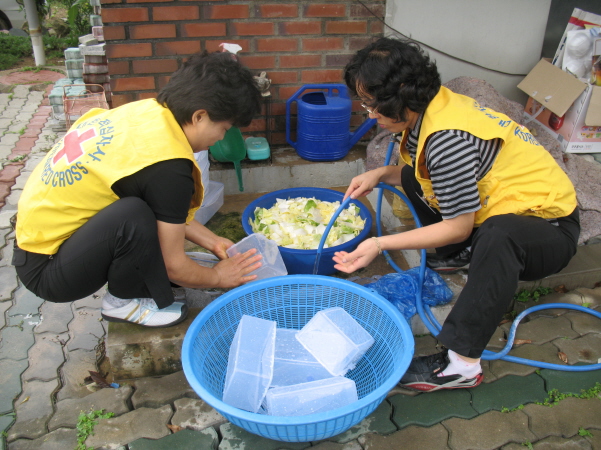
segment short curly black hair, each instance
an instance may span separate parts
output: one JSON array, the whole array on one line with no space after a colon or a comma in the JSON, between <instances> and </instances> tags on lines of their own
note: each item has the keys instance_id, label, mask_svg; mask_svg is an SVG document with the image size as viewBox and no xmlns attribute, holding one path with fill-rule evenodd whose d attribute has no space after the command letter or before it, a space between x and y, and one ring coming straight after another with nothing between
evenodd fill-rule
<instances>
[{"instance_id":1,"label":"short curly black hair","mask_svg":"<svg viewBox=\"0 0 601 450\"><path fill-rule=\"evenodd\" d=\"M344 69L344 78L349 90L365 100L367 105L372 107L380 114L398 121L407 121L406 109L422 114L440 89L441 81L436 65L415 42L393 38L380 38L356 53Z\"/></svg>"},{"instance_id":2,"label":"short curly black hair","mask_svg":"<svg viewBox=\"0 0 601 450\"><path fill-rule=\"evenodd\" d=\"M250 71L239 63L236 57L228 52L219 52L209 53L205 51L191 56L171 77L168 83L158 94L157 101L172 112L177 122L182 126L192 121L192 117L195 111L202 109L206 110L211 120L216 121L228 121L237 127L248 126L254 117L260 112L261 104L261 95L257 85Z\"/></svg>"}]
</instances>

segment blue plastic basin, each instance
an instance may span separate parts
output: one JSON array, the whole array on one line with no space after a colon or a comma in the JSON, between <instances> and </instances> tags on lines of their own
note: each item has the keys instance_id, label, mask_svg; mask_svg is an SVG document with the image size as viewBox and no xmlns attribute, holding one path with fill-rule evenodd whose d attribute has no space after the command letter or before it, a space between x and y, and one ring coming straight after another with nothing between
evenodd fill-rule
<instances>
[{"instance_id":1,"label":"blue plastic basin","mask_svg":"<svg viewBox=\"0 0 601 450\"><path fill-rule=\"evenodd\" d=\"M289 199L301 197L314 198L324 201L333 202L337 201L342 202L344 197L343 193L334 190L322 188L300 187L302 188L292 188L275 191L264 195L251 202L245 209L242 216L242 225L245 232L249 235L253 233L249 220L254 221L254 212L257 207L270 208L275 204L277 199ZM368 237L372 224L372 218L369 209L359 201L350 203L360 207L360 217L366 220L364 228L358 236L344 244L338 246L322 249L317 275L330 275L336 272L332 258L337 251L351 252L364 240ZM302 250L286 248L280 246L279 249L289 274L313 274L317 250Z\"/></svg>"}]
</instances>

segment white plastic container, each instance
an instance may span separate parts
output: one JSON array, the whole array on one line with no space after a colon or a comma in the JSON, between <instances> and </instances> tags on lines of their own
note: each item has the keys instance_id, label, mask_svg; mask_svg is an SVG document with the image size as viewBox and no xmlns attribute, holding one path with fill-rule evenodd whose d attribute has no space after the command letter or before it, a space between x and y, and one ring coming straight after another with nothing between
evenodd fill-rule
<instances>
[{"instance_id":1,"label":"white plastic container","mask_svg":"<svg viewBox=\"0 0 601 450\"><path fill-rule=\"evenodd\" d=\"M237 329L230 348L223 395L223 401L232 406L255 413L259 410L272 380L274 359L276 322L245 315L243 315Z\"/></svg>"},{"instance_id":2,"label":"white plastic container","mask_svg":"<svg viewBox=\"0 0 601 450\"><path fill-rule=\"evenodd\" d=\"M263 265L248 275L257 275L257 280L271 277L287 275L288 273L282 258L277 244L273 241L268 239L262 234L253 233L240 241L227 250L227 255L231 257L239 253L243 253L253 248L257 249L258 253L262 255L261 263Z\"/></svg>"},{"instance_id":3,"label":"white plastic container","mask_svg":"<svg viewBox=\"0 0 601 450\"><path fill-rule=\"evenodd\" d=\"M206 198L211 189L210 183L209 172L210 168L209 151L201 151L194 154L194 156L198 164L201 171L201 177L203 185L205 189L205 198Z\"/></svg>"},{"instance_id":4,"label":"white plastic container","mask_svg":"<svg viewBox=\"0 0 601 450\"><path fill-rule=\"evenodd\" d=\"M298 330L279 328L276 331L275 355L273 379L272 380L271 387L286 386L314 381L331 377L331 374L316 360L314 356L305 349L296 338Z\"/></svg>"},{"instance_id":5,"label":"white plastic container","mask_svg":"<svg viewBox=\"0 0 601 450\"><path fill-rule=\"evenodd\" d=\"M344 376L348 370L352 370L360 359L375 342L372 336L349 314L340 306L319 311L299 332L295 337L333 376Z\"/></svg>"},{"instance_id":6,"label":"white plastic container","mask_svg":"<svg viewBox=\"0 0 601 450\"><path fill-rule=\"evenodd\" d=\"M209 190L206 194L202 204L195 214L195 219L202 224L206 224L221 207L224 201L224 184L216 181L209 181Z\"/></svg>"},{"instance_id":7,"label":"white plastic container","mask_svg":"<svg viewBox=\"0 0 601 450\"><path fill-rule=\"evenodd\" d=\"M275 416L298 416L324 412L343 407L358 400L356 386L353 380L342 377L331 377L326 379L293 385L273 388L267 392L264 403L267 414Z\"/></svg>"}]
</instances>

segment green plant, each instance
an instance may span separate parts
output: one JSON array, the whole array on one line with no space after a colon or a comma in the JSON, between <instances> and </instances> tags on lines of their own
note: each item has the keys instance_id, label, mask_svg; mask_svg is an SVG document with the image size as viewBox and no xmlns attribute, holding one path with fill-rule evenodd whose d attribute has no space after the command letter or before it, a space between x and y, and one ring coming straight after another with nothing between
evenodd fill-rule
<instances>
[{"instance_id":1,"label":"green plant","mask_svg":"<svg viewBox=\"0 0 601 450\"><path fill-rule=\"evenodd\" d=\"M0 70L5 70L9 69L22 58L32 54L32 49L30 37L19 36L15 36L4 34L0 34Z\"/></svg>"},{"instance_id":2,"label":"green plant","mask_svg":"<svg viewBox=\"0 0 601 450\"><path fill-rule=\"evenodd\" d=\"M24 127L21 128L18 133L19 135L23 135L25 133L26 129L25 125ZM22 156L24 155L19 155Z\"/></svg>"},{"instance_id":3,"label":"green plant","mask_svg":"<svg viewBox=\"0 0 601 450\"><path fill-rule=\"evenodd\" d=\"M14 158L13 158L8 161L15 163L13 162L18 162L24 160L26 157L26 155L19 155Z\"/></svg>"},{"instance_id":4,"label":"green plant","mask_svg":"<svg viewBox=\"0 0 601 450\"><path fill-rule=\"evenodd\" d=\"M533 450L533 446L531 442L527 441L523 443L522 442L522 446L524 446L528 448L529 450Z\"/></svg>"},{"instance_id":5,"label":"green plant","mask_svg":"<svg viewBox=\"0 0 601 450\"><path fill-rule=\"evenodd\" d=\"M591 433L587 430L581 427L580 427L578 432L579 436L586 437L593 437L592 433Z\"/></svg>"},{"instance_id":6,"label":"green plant","mask_svg":"<svg viewBox=\"0 0 601 450\"><path fill-rule=\"evenodd\" d=\"M539 287L531 291L524 289L520 291L514 295L514 299L519 302L527 302L531 300L538 301L540 297L551 293L554 290L550 288Z\"/></svg>"},{"instance_id":7,"label":"green plant","mask_svg":"<svg viewBox=\"0 0 601 450\"><path fill-rule=\"evenodd\" d=\"M98 423L96 419L104 419L113 417L115 413L109 412L104 414L104 410L90 410L89 414L81 412L78 418L78 422L76 426L77 434L77 445L76 450L94 450L85 446L85 441L90 435L94 435L94 427Z\"/></svg>"}]
</instances>

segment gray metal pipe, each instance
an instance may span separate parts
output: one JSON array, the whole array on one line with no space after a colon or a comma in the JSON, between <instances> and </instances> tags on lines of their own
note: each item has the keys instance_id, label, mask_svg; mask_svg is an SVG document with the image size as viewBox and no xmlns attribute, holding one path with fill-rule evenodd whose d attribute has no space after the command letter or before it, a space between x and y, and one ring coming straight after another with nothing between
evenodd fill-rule
<instances>
[{"instance_id":1,"label":"gray metal pipe","mask_svg":"<svg viewBox=\"0 0 601 450\"><path fill-rule=\"evenodd\" d=\"M27 21L29 26L29 30L36 66L41 66L46 64L45 52L43 43L42 32L36 5L35 0L24 0Z\"/></svg>"}]
</instances>

